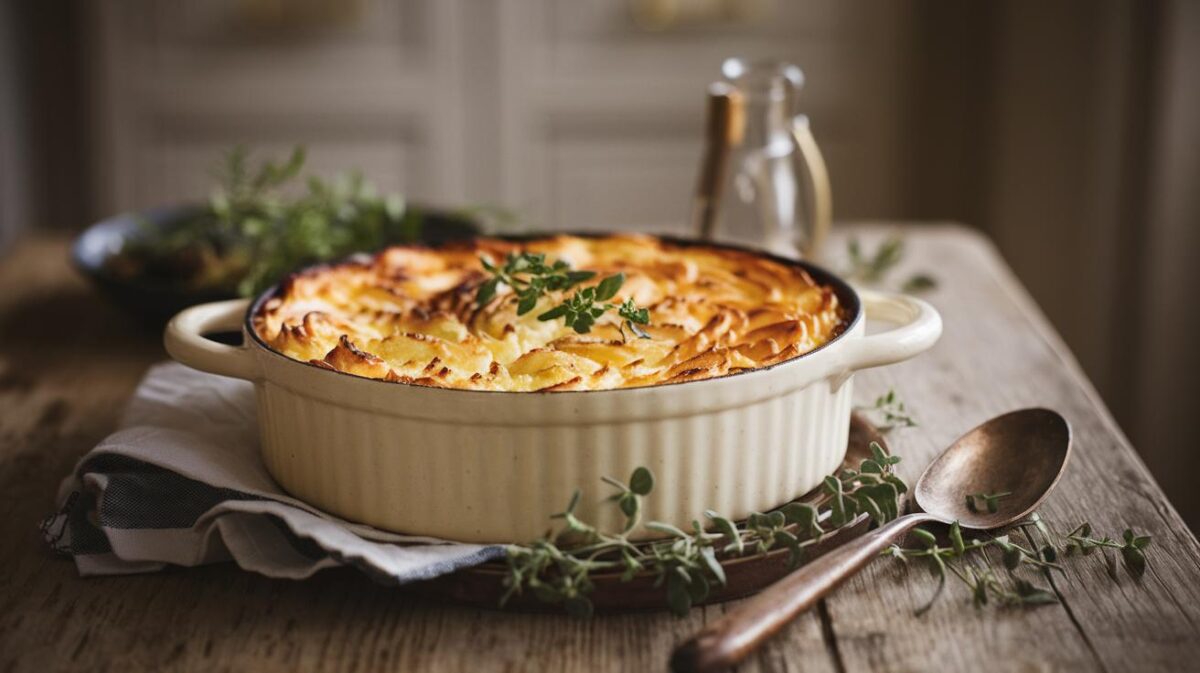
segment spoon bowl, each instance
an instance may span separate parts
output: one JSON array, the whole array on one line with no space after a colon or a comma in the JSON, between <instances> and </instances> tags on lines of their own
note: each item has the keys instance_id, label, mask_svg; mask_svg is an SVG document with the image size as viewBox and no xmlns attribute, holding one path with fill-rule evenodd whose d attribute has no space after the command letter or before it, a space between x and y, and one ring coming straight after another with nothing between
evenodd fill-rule
<instances>
[{"instance_id":1,"label":"spoon bowl","mask_svg":"<svg viewBox=\"0 0 1200 673\"><path fill-rule=\"evenodd\" d=\"M947 522L957 520L963 528L985 530L1003 527L1028 516L1041 504L1060 478L1071 451L1071 437L1069 425L1061 415L1048 409L1033 408L1015 411L993 418L963 435L933 461L926 469L914 487L914 497L917 505L925 512ZM996 512L989 511L982 498L975 498L975 507L968 506L968 495L1006 494L994 501Z\"/></svg>"}]
</instances>

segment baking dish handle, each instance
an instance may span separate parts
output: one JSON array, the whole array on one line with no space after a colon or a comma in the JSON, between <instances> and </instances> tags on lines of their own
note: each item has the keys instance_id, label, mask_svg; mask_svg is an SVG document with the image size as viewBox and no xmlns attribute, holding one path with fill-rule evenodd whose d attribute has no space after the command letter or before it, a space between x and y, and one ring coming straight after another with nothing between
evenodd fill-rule
<instances>
[{"instance_id":1,"label":"baking dish handle","mask_svg":"<svg viewBox=\"0 0 1200 673\"><path fill-rule=\"evenodd\" d=\"M259 378L258 367L253 354L246 345L238 346L225 345L206 338L203 334L218 331L239 330L250 303L249 299L232 300L202 304L185 309L172 318L164 331L164 345L170 356L181 363L198 370L220 375L250 380Z\"/></svg>"},{"instance_id":2,"label":"baking dish handle","mask_svg":"<svg viewBox=\"0 0 1200 673\"><path fill-rule=\"evenodd\" d=\"M867 318L893 323L898 326L883 332L869 335L853 340L846 344L839 374L849 374L857 370L891 364L909 359L927 350L935 344L942 332L942 321L937 311L925 301L901 294L859 290L859 294Z\"/></svg>"}]
</instances>

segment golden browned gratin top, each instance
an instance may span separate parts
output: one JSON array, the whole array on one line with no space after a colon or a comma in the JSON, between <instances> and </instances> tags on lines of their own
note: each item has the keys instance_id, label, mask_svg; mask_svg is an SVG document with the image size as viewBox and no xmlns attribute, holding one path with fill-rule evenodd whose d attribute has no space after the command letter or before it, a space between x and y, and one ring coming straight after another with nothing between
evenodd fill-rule
<instances>
[{"instance_id":1,"label":"golden browned gratin top","mask_svg":"<svg viewBox=\"0 0 1200 673\"><path fill-rule=\"evenodd\" d=\"M767 366L799 356L824 344L845 329L846 314L832 288L818 285L804 270L749 253L724 248L674 244L650 236L624 235L599 238L559 236L518 243L487 238L441 248L393 247L368 260L312 269L290 278L273 297L264 302L253 319L256 332L271 348L294 359L365 377L430 386L479 390L522 391L594 390L662 384L714 377ZM630 299L649 310L648 340L631 335L614 309L601 316L588 334L578 334L561 319L542 321L537 318L575 290L547 293L533 310L518 316L516 296L504 284L482 308L475 301L479 286L490 277L480 262L481 254L498 263L510 252L545 252L548 263L561 259L575 269L596 271L598 275L578 287L592 286L608 275L623 272L626 279L613 301Z\"/></svg>"}]
</instances>

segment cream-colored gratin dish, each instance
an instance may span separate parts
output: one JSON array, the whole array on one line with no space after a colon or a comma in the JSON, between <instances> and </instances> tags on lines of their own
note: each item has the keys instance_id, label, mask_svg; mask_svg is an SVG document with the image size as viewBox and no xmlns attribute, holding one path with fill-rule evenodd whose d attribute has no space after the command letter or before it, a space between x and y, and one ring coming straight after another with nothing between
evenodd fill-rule
<instances>
[{"instance_id":1,"label":"cream-colored gratin dish","mask_svg":"<svg viewBox=\"0 0 1200 673\"><path fill-rule=\"evenodd\" d=\"M172 358L203 371L250 380L255 384L264 462L275 479L292 494L335 515L388 530L470 542L518 542L534 539L546 531L548 515L561 510L577 486L597 489L581 502L581 514L603 526L618 525L611 508L592 508L603 492L600 476L627 477L637 466L647 466L658 476L655 495L646 504L645 517L684 527L706 507L734 517L772 508L814 487L841 462L846 447L851 409L851 376L856 370L905 360L931 347L941 333L941 318L926 302L900 295L856 291L834 275L812 265L721 246L677 241L660 243L665 249L743 259L763 268L786 269L833 296L822 305L835 307L841 323L808 341L797 356L774 357L784 346L771 342L775 355L747 360L725 348L702 359L714 368L697 374L695 367L662 367L642 383L593 368L573 377L560 371L535 384L512 383L515 389L471 389L470 370L442 381L355 369L379 360L336 338L343 353L329 363L285 346L276 351L282 323L266 324L296 281L346 266L309 269L255 299L202 304L179 313L166 328L165 345ZM242 327L245 344L236 348L208 340L203 334ZM739 340L733 331L724 339L752 354L764 354L763 339ZM866 316L899 325L894 330L866 336ZM539 356L564 335L543 334L534 354ZM555 238L559 241L583 241L594 248L606 239ZM602 332L597 336L619 352L619 342ZM489 343L496 359L506 363L503 349ZM393 358L396 369L413 359ZM381 252L404 257L405 249ZM660 245L658 239L641 238L645 244ZM636 263L622 270L636 276ZM681 333L672 348L688 339ZM536 247L539 239L519 243Z\"/></svg>"},{"instance_id":2,"label":"cream-colored gratin dish","mask_svg":"<svg viewBox=\"0 0 1200 673\"><path fill-rule=\"evenodd\" d=\"M309 269L293 275L254 313L254 330L271 349L298 360L355 375L426 386L516 392L596 390L677 383L757 369L802 355L827 343L846 327L845 314L834 288L819 283L802 268L753 253L724 247L685 245L646 235L627 234L596 237L561 235L515 241L492 238L475 239L433 249L409 246L393 247L369 258ZM492 277L483 260L497 269L508 263L541 264L539 276L561 263L560 273L592 274L571 288L552 290L524 307L517 292L499 283L486 301L479 301L480 291ZM577 290L598 288L604 278L621 280L605 311L579 332L563 318L548 319L546 314ZM649 321L635 331L612 307L628 301L645 309Z\"/></svg>"}]
</instances>

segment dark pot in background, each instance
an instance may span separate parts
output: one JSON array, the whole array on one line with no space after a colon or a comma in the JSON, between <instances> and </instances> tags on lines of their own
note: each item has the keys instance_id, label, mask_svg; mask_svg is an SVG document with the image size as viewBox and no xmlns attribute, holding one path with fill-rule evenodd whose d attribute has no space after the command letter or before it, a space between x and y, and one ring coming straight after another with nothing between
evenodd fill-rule
<instances>
[{"instance_id":1,"label":"dark pot in background","mask_svg":"<svg viewBox=\"0 0 1200 673\"><path fill-rule=\"evenodd\" d=\"M190 218L203 207L188 204L153 208L137 213L123 213L98 222L81 233L72 244L71 258L75 267L86 276L115 304L136 320L153 329L161 329L169 318L188 306L237 297L233 292L186 288L154 278L123 278L112 273L108 266L108 260L121 251L126 241L144 236L147 230L159 229L167 231ZM466 216L448 211L418 208L425 221L421 242L435 244L479 235L481 230L477 222Z\"/></svg>"}]
</instances>

